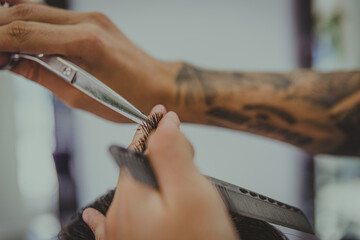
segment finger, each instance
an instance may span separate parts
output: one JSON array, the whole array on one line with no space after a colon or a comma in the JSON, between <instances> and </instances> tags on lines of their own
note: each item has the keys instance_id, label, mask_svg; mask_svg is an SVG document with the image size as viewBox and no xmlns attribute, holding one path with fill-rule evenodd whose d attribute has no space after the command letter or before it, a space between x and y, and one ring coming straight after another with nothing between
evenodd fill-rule
<instances>
[{"instance_id":1,"label":"finger","mask_svg":"<svg viewBox=\"0 0 360 240\"><path fill-rule=\"evenodd\" d=\"M154 188L149 186L134 179L128 169L126 167L122 169L121 168L119 178L116 190L123 200L124 197L128 197L134 200L130 200L136 202L140 201L151 194L153 194L157 192ZM134 199L136 198L137 200Z\"/></svg>"},{"instance_id":2,"label":"finger","mask_svg":"<svg viewBox=\"0 0 360 240\"><path fill-rule=\"evenodd\" d=\"M128 226L134 226L137 220L143 217L149 210L158 211L161 207L161 199L159 193L154 189L133 179L130 173L126 168L121 168L120 174L114 198L106 216L106 229L109 239L119 239L119 236L116 236L116 233L120 233L128 230Z\"/></svg>"},{"instance_id":3,"label":"finger","mask_svg":"<svg viewBox=\"0 0 360 240\"><path fill-rule=\"evenodd\" d=\"M158 127L158 128L162 125L167 122L172 122L179 130L180 126L180 121L177 115L173 112L168 112L170 113L166 113L166 115L162 115L165 117L159 122ZM147 148L145 151L145 154L148 154L149 152L149 151ZM149 136L147 140L147 146L148 144L148 143L150 136ZM151 132L150 135L152 135L156 132ZM167 120L164 120L165 119Z\"/></svg>"},{"instance_id":4,"label":"finger","mask_svg":"<svg viewBox=\"0 0 360 240\"><path fill-rule=\"evenodd\" d=\"M106 238L105 233L106 235L105 228L105 216L98 211L98 210L92 208L88 208L86 209L85 209L82 215L82 217L84 221L89 227L92 231L95 236L95 239L100 240L106 240Z\"/></svg>"},{"instance_id":5,"label":"finger","mask_svg":"<svg viewBox=\"0 0 360 240\"><path fill-rule=\"evenodd\" d=\"M34 54L42 53L47 54L57 54L71 56L71 54L67 54L67 52L76 53L80 55L86 55L90 47L89 45L87 48L85 42L92 41L84 39L80 40L70 36L74 32L73 28L66 26L62 26L39 23L14 22L12 24L0 27L0 52L20 52ZM79 108L81 108L81 104L84 104L83 98L77 98L79 96L83 96L83 94L62 80L39 65L31 61L21 61L12 71L38 83L44 86L53 92L61 99L67 100L70 106L75 105ZM6 57L3 57L6 53L0 53L3 62ZM62 96L69 96L71 99L62 98ZM71 104L71 102L76 102L75 104ZM76 99L80 99L79 103ZM99 106L99 103L94 106ZM63 92L64 89L68 90Z\"/></svg>"},{"instance_id":6,"label":"finger","mask_svg":"<svg viewBox=\"0 0 360 240\"><path fill-rule=\"evenodd\" d=\"M86 38L90 37L89 41L91 41L90 31L86 32L78 28L65 25L55 25L44 23L19 21L15 21L7 25L0 27L0 52L20 52L24 53L37 54L41 53L46 54L59 54L68 55L74 52L78 52L86 47ZM82 33L88 36L81 36Z\"/></svg>"},{"instance_id":7,"label":"finger","mask_svg":"<svg viewBox=\"0 0 360 240\"><path fill-rule=\"evenodd\" d=\"M164 116L164 121L160 121L159 126L160 127L162 125L171 123L175 125L179 130L180 128L180 121L176 113L171 111L172 112L170 112Z\"/></svg>"},{"instance_id":8,"label":"finger","mask_svg":"<svg viewBox=\"0 0 360 240\"><path fill-rule=\"evenodd\" d=\"M115 203L119 209L118 211L125 212L122 209L128 209L134 206L135 210L132 210L134 213L144 207L146 208L150 202L154 203L160 200L159 192L154 188L135 180L131 175L131 174L127 168L121 169L117 186L114 198L113 203ZM153 204L152 207L156 207Z\"/></svg>"},{"instance_id":9,"label":"finger","mask_svg":"<svg viewBox=\"0 0 360 240\"><path fill-rule=\"evenodd\" d=\"M103 105L97 101L87 96L79 90L66 82L49 71L34 62L30 61L21 61L12 71L25 77L36 82L45 87L52 92L57 98L61 99L64 103L70 107L74 107L88 111L98 116L114 122L130 122L129 120L118 113L107 107Z\"/></svg>"},{"instance_id":10,"label":"finger","mask_svg":"<svg viewBox=\"0 0 360 240\"><path fill-rule=\"evenodd\" d=\"M193 150L187 139L180 131L178 124L179 120L176 114L170 111L161 122L156 132L149 137L148 144L148 154L160 187L165 192L177 191L179 183L188 181L189 177L198 172L193 162Z\"/></svg>"},{"instance_id":11,"label":"finger","mask_svg":"<svg viewBox=\"0 0 360 240\"><path fill-rule=\"evenodd\" d=\"M41 22L55 24L75 24L80 22L84 20L87 16L85 13L75 12L58 8L51 7L41 4L24 3L26 4L19 4L9 8L0 8L0 25L5 25L10 23L14 21L28 21Z\"/></svg>"},{"instance_id":12,"label":"finger","mask_svg":"<svg viewBox=\"0 0 360 240\"><path fill-rule=\"evenodd\" d=\"M113 202L116 202L117 206L129 206L133 204L135 206L144 206L140 203L145 203L147 198L152 198L151 195L158 195L158 191L154 188L150 186L135 180L127 168L123 167L120 171L120 175L119 176L115 194L114 197Z\"/></svg>"},{"instance_id":13,"label":"finger","mask_svg":"<svg viewBox=\"0 0 360 240\"><path fill-rule=\"evenodd\" d=\"M145 140L145 134L140 124L136 131L131 143L128 148L134 150L141 144L141 141ZM150 117L155 114L157 113L163 115L167 114L166 113L166 110L164 106L162 105L155 105L157 106L153 107L148 117Z\"/></svg>"}]
</instances>

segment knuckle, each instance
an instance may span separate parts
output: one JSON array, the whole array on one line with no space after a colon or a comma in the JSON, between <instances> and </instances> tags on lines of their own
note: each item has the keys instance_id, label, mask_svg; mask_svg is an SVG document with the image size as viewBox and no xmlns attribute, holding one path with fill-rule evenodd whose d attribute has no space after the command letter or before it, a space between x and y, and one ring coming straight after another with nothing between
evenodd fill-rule
<instances>
[{"instance_id":1,"label":"knuckle","mask_svg":"<svg viewBox=\"0 0 360 240\"><path fill-rule=\"evenodd\" d=\"M96 27L89 27L85 34L84 33L85 39L83 39L85 46L87 46L91 49L96 50L103 49L104 45L104 41L100 30Z\"/></svg>"},{"instance_id":2,"label":"knuckle","mask_svg":"<svg viewBox=\"0 0 360 240\"><path fill-rule=\"evenodd\" d=\"M27 23L23 21L14 21L8 25L8 32L9 36L18 41L23 41L27 38L31 31L31 29L30 24Z\"/></svg>"},{"instance_id":3,"label":"knuckle","mask_svg":"<svg viewBox=\"0 0 360 240\"><path fill-rule=\"evenodd\" d=\"M14 16L16 16L20 18L23 18L29 16L33 11L33 6L29 4L18 4L20 5L16 5L11 8L13 12Z\"/></svg>"},{"instance_id":4,"label":"knuckle","mask_svg":"<svg viewBox=\"0 0 360 240\"><path fill-rule=\"evenodd\" d=\"M109 18L104 14L100 12L90 12L89 14L88 12L88 17L91 21L101 24L106 24L110 22Z\"/></svg>"}]
</instances>

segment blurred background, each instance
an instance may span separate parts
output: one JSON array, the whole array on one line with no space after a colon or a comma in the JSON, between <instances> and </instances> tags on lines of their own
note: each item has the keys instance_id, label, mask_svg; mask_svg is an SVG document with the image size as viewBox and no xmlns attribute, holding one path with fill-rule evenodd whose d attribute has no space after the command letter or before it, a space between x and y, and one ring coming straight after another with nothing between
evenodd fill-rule
<instances>
[{"instance_id":1,"label":"blurred background","mask_svg":"<svg viewBox=\"0 0 360 240\"><path fill-rule=\"evenodd\" d=\"M360 69L360 0L251 0L225 0L172 1L160 0L108 0L104 1L86 0L52 0L49 4L78 11L100 11L109 16L130 39L152 56L165 61L183 60L205 68L224 70L255 71L274 71L281 72L310 67L320 71L329 71L343 69ZM29 81L5 72L0 72L0 240L32 240L55 238L60 229L77 209L89 203L115 186L119 170L108 154L108 148L111 144L128 145L137 126L133 124L115 124L78 110L72 110L63 105L47 91ZM227 181L301 208L315 226L317 234L322 240L360 240L360 161L356 158L324 156L312 157L289 145L245 133L212 127L183 124L182 129L194 145L196 152L195 161L204 174ZM311 239L308 235L284 229L291 239Z\"/></svg>"}]
</instances>

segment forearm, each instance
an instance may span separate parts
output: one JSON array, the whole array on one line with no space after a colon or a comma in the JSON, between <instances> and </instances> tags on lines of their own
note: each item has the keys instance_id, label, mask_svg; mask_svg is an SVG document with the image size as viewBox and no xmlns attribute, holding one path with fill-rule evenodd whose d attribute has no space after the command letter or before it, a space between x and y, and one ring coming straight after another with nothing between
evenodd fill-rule
<instances>
[{"instance_id":1,"label":"forearm","mask_svg":"<svg viewBox=\"0 0 360 240\"><path fill-rule=\"evenodd\" d=\"M179 113L182 120L188 122L215 125L250 132L290 143L312 153L332 153L354 155L359 155L360 131L360 72L322 74L307 70L284 74L248 73L227 73L203 70L185 64L160 62L145 53L135 45L104 15L97 13L77 13L28 3L8 8L3 8L4 13L0 17L0 36L3 41L0 48L0 66L7 61L7 52L25 52L31 54L43 53L47 55L55 54L63 56L83 68L145 112L149 112L153 105L160 103ZM92 99L33 62L21 61L12 71L36 82L47 88L68 105L88 111L106 119L118 122L126 121L123 117ZM69 38L58 37L67 35Z\"/></svg>"},{"instance_id":2,"label":"forearm","mask_svg":"<svg viewBox=\"0 0 360 240\"><path fill-rule=\"evenodd\" d=\"M240 73L208 71L185 64L180 64L177 70L177 74L173 81L171 95L167 102L168 108L178 112L182 120L187 122L220 126L249 132L286 142L299 147L311 153L326 153L352 155L360 155L360 71L348 72L320 73L309 70L304 70L283 74L238 72Z\"/></svg>"}]
</instances>

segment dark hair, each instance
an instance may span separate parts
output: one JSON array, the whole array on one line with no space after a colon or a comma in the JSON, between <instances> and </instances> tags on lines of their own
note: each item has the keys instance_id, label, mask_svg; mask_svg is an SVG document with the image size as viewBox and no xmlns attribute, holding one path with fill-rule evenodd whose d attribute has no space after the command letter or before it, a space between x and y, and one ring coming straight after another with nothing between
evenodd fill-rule
<instances>
[{"instance_id":1,"label":"dark hair","mask_svg":"<svg viewBox=\"0 0 360 240\"><path fill-rule=\"evenodd\" d=\"M234 213L230 213L231 217L239 236L240 236L242 240L287 240L288 238L282 233L277 229L268 223L267 222L251 218L242 216L239 215Z\"/></svg>"},{"instance_id":2,"label":"dark hair","mask_svg":"<svg viewBox=\"0 0 360 240\"><path fill-rule=\"evenodd\" d=\"M87 206L75 214L70 224L63 228L57 237L61 240L95 240L95 237L90 229L87 224L83 221L82 216L83 210L90 207L96 209L105 215L111 203L114 196L115 191L113 190L105 195L99 198L93 203ZM284 235L273 226L266 222L247 217L241 216L234 213L229 213L235 226L238 234L241 238L243 240L287 240L286 236Z\"/></svg>"},{"instance_id":3,"label":"dark hair","mask_svg":"<svg viewBox=\"0 0 360 240\"><path fill-rule=\"evenodd\" d=\"M83 221L82 216L83 211L87 208L92 208L96 209L105 215L112 201L114 196L115 190L111 190L105 195L99 198L93 203L83 208L75 214L72 218L70 223L65 227L61 231L58 236L58 239L63 240L95 240L95 236L94 236L92 231L87 224Z\"/></svg>"},{"instance_id":4,"label":"dark hair","mask_svg":"<svg viewBox=\"0 0 360 240\"><path fill-rule=\"evenodd\" d=\"M111 190L105 195L99 198L93 203L83 208L75 214L72 218L70 223L66 227L62 229L58 236L59 240L86 240L95 239L95 238L91 230L85 222L83 221L82 216L83 211L87 208L94 208L101 212L105 216L114 196L115 190ZM163 117L163 113L154 113L144 122L139 126L138 131L142 131L142 137L138 141L135 148L135 151L140 152L145 152L147 139L150 133L157 128L160 121Z\"/></svg>"},{"instance_id":5,"label":"dark hair","mask_svg":"<svg viewBox=\"0 0 360 240\"><path fill-rule=\"evenodd\" d=\"M105 215L114 197L115 190L112 190L105 195L99 198L93 203L80 210L80 211L73 216L71 223L61 230L58 236L59 240L95 240L95 237L87 224L82 220L82 214L85 209L90 207L96 209ZM242 216L234 213L230 213L231 217L239 235L242 240L286 240L287 238L279 231L274 227L266 222ZM146 148L146 142L147 138L152 131L156 129L163 115L157 113L149 117L149 120L140 126L140 130L143 132L143 136L139 141L136 147L136 151L140 152L144 152Z\"/></svg>"}]
</instances>

